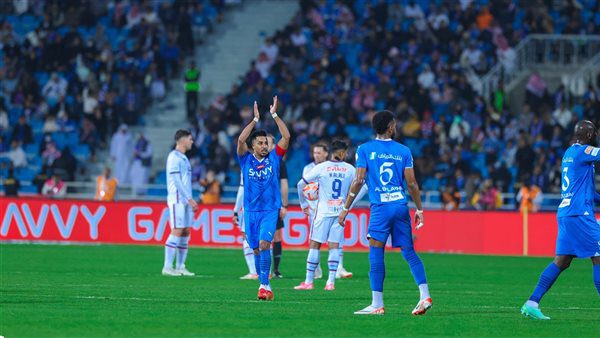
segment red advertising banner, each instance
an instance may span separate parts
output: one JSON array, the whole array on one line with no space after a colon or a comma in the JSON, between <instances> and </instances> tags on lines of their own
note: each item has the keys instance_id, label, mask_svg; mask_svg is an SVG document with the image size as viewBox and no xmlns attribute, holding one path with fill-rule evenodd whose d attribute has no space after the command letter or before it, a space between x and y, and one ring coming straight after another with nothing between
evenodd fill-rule
<instances>
[{"instance_id":1,"label":"red advertising banner","mask_svg":"<svg viewBox=\"0 0 600 338\"><path fill-rule=\"evenodd\" d=\"M165 203L151 202L105 202L70 200L26 199L0 198L0 241L46 241L137 244L147 244L162 245L170 232L168 209ZM425 225L420 231L413 231L417 251L478 254L521 255L525 253L530 255L553 256L557 229L555 214L551 213L529 214L525 234L523 215L517 212L439 211L425 211ZM206 247L240 247L242 240L240 229L232 223L232 205L201 206L195 217L192 226L191 245ZM283 241L286 248L308 248L309 236L308 220L298 207L291 207L288 212L283 231ZM344 248L351 250L368 250L367 231L369 209L354 209L347 217ZM527 240L524 244L524 233Z\"/></svg>"}]
</instances>

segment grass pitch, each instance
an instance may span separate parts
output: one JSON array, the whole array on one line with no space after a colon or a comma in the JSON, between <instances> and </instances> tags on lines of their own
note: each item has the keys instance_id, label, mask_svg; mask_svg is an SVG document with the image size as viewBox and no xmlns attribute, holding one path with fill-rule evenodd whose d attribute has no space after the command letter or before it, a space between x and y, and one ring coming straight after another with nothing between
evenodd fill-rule
<instances>
[{"instance_id":1,"label":"grass pitch","mask_svg":"<svg viewBox=\"0 0 600 338\"><path fill-rule=\"evenodd\" d=\"M345 253L345 267L354 273L354 278L337 282L335 292L323 291L325 280L317 280L313 291L296 291L292 288L304 279L306 252L284 251L281 270L286 278L272 281L275 302L256 302L258 282L237 279L247 272L241 250L190 249L187 267L200 275L195 277L165 277L160 275L164 248L156 246L61 246L0 244L0 335L7 337L93 337L129 336L144 337L204 336L305 336L347 336L351 337L380 336L483 336L598 337L600 330L600 299L593 285L591 261L578 259L559 279L543 301L541 310L553 320L540 322L523 318L518 310L532 290L542 270L551 260L547 258L531 258L422 254L434 304L426 316L414 317L409 314L418 300L418 292L406 263L397 251L386 253L385 316L355 316L352 312L370 304L367 253ZM321 254L321 261L326 263L326 254Z\"/></svg>"}]
</instances>

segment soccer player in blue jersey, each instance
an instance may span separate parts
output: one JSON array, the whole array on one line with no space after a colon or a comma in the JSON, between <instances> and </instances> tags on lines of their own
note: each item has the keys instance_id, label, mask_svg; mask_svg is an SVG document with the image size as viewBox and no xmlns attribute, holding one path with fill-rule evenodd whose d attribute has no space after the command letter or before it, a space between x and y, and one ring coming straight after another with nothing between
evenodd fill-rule
<instances>
[{"instance_id":1,"label":"soccer player in blue jersey","mask_svg":"<svg viewBox=\"0 0 600 338\"><path fill-rule=\"evenodd\" d=\"M372 126L376 134L376 138L359 146L356 153L356 173L347 199L338 220L343 225L349 209L366 179L371 207L368 229L370 270L369 274L372 293L372 304L354 313L362 315L384 315L383 284L385 275L384 248L390 234L392 247L401 248L403 256L408 263L412 274L420 292L420 300L412 312L413 315L423 315L432 305L423 264L413 248L411 221L404 186L405 180L409 192L417 208L415 220L417 230L423 226L423 214L419 188L415 178L413 167L413 159L409 148L393 140L396 128L394 113L384 110L376 113L372 119Z\"/></svg>"},{"instance_id":2,"label":"soccer player in blue jersey","mask_svg":"<svg viewBox=\"0 0 600 338\"><path fill-rule=\"evenodd\" d=\"M254 118L243 130L238 138L237 153L243 177L244 187L244 219L246 240L254 252L256 270L259 276L260 284L258 295L258 300L273 300L274 296L269 283L269 277L271 262L271 254L270 249L276 229L280 209L282 205L279 180L279 176L281 161L288 147L290 137L290 133L284 122L279 118L276 112L277 106L277 97L276 95L270 108L270 112L277 125L282 137L273 151L269 151L267 132L260 130L252 132L260 118L257 102L254 103ZM248 138L252 149L250 152L247 144Z\"/></svg>"},{"instance_id":3,"label":"soccer player in blue jersey","mask_svg":"<svg viewBox=\"0 0 600 338\"><path fill-rule=\"evenodd\" d=\"M562 199L557 212L558 233L556 245L556 255L552 263L550 263L542 273L537 285L529 299L521 308L521 313L527 317L542 320L550 319L541 312L538 305L543 296L551 287L562 271L568 268L574 257L583 258L591 258L593 266L593 278L595 286L600 296L600 226L596 221L594 214L594 203L600 203L600 195L595 192L594 181L594 162L600 161L600 150L597 146L598 131L592 122L585 120L577 123L574 130L575 143L567 149L562 159Z\"/></svg>"}]
</instances>

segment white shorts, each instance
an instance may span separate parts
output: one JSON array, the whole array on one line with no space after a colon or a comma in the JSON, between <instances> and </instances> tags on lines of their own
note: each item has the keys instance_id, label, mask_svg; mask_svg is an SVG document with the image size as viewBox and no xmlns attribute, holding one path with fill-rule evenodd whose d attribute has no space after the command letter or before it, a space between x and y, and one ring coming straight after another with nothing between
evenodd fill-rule
<instances>
[{"instance_id":1,"label":"white shorts","mask_svg":"<svg viewBox=\"0 0 600 338\"><path fill-rule=\"evenodd\" d=\"M317 216L313 219L310 239L317 242L322 244L326 242L339 243L343 242L344 232L344 228L339 224L337 216L327 217L316 215Z\"/></svg>"},{"instance_id":2,"label":"white shorts","mask_svg":"<svg viewBox=\"0 0 600 338\"><path fill-rule=\"evenodd\" d=\"M175 228L177 229L191 227L192 225L194 214L191 207L187 204L179 203L175 203L173 204L169 204L169 215L170 225L171 229Z\"/></svg>"}]
</instances>

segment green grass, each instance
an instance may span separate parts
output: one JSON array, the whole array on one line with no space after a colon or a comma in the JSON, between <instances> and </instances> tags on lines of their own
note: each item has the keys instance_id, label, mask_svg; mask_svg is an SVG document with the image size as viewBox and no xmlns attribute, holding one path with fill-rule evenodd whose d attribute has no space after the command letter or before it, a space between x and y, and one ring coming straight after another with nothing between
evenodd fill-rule
<instances>
[{"instance_id":1,"label":"green grass","mask_svg":"<svg viewBox=\"0 0 600 338\"><path fill-rule=\"evenodd\" d=\"M435 306L425 316L411 317L410 312L418 300L418 292L407 266L398 252L390 252L386 255L385 316L354 316L352 312L370 304L367 253L345 253L345 266L354 273L354 279L337 281L335 292L323 292L324 280L318 280L314 291L296 291L292 288L304 278L306 252L284 251L282 267L285 279L272 281L275 297L275 302L259 302L255 300L258 285L256 281L242 281L237 278L246 272L241 250L215 250L191 248L188 259L188 268L200 274L196 277L164 277L160 275L164 250L160 247L132 246L62 246L1 244L0 249L0 334L6 337L35 336L105 337L110 336L246 336L350 336L354 337L377 336L558 336L599 337L600 300L592 282L592 270L590 260L577 260L559 279L542 303L542 310L553 319L544 323L529 320L520 316L519 309L532 290L541 272L550 260L545 258L496 257L422 254Z\"/></svg>"}]
</instances>

